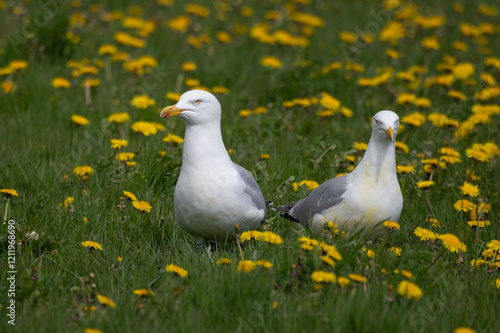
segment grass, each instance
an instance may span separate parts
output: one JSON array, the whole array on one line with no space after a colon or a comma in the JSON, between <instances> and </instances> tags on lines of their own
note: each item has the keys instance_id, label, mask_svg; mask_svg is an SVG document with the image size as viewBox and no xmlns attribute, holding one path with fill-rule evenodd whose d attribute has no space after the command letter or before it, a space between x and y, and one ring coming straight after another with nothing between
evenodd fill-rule
<instances>
[{"instance_id":1,"label":"grass","mask_svg":"<svg viewBox=\"0 0 500 333\"><path fill-rule=\"evenodd\" d=\"M444 26L425 30L404 19L408 35L395 45L378 40L381 24L372 13L395 18L399 9L384 11L382 2L313 1L308 6L296 5L298 10L323 17L326 26L314 30L307 47L262 44L249 36L249 28L264 20L265 11L285 9L285 2L250 3L255 15L243 18L239 5L230 4L224 21L213 2L201 2L211 10L208 18L191 17L192 23L186 32L173 31L163 23L184 13L184 4L177 2L168 7L144 1L140 17L154 21L157 29L144 39L148 42L143 50L118 44L112 35L121 30L136 36L136 30L122 27L120 21L106 22L99 16L116 9L126 13L134 3L109 1L94 13L88 1L78 8L62 4L50 9L46 22L28 26L25 19L48 14L38 3L16 6L0 3L0 69L16 59L27 61L29 67L0 78L15 83L13 91L0 90L0 187L16 189L21 196L9 200L7 217L16 221L16 326L7 323L8 284L0 283L1 331L82 331L89 327L107 332L130 331L371 331L450 332L459 327L469 327L479 332L496 332L500 327L495 319L500 310L498 261L477 269L470 262L481 257L489 242L500 237L498 218L499 195L498 153L482 164L464 153L475 143L498 142L498 114L489 116L490 122L477 124L465 137L454 137L456 127L436 127L429 121L418 127L406 124L398 139L409 147L409 152L397 151L397 165L415 164L415 172L398 175L405 202L398 231L388 231L379 239L371 240L353 232L345 239L326 230L318 236L268 210L266 222L258 230L271 230L285 240L281 246L260 242L243 244L242 254L234 243L217 243L198 250L194 239L175 223L173 193L182 162L182 146L161 141L168 132L183 136L184 124L174 117L162 122L166 130L145 138L131 131L130 124L139 120L160 122L158 114L161 107L175 103L165 99L165 93L190 90L181 80L186 77L198 78L204 87L227 86L231 92L217 95L223 107L222 132L227 149L233 149L232 160L253 172L266 198L278 205L294 202L310 193L306 187L294 192L291 184L307 178L321 183L353 167L345 158L351 154L359 160L362 153L352 149L354 141L368 142L371 116L381 109L392 109L402 118L417 110L426 116L435 111L463 123L471 114L473 104L499 104L499 95L482 102L474 94L487 86L479 77L485 71L500 81L499 69L486 65L486 59L500 52L499 17L479 14L477 2L464 2L464 13L455 12L451 1L416 3L420 14L445 16ZM447 72L436 68L448 54L475 67L473 85L457 79L451 87L419 85L415 88L395 75L415 65L424 66L423 80ZM143 76L126 71L120 62L110 62L111 74L106 76L106 56L96 54L100 45L111 43L134 58L151 54L159 66ZM491 212L483 217L492 223L483 228L470 228L468 214L454 210L453 204L464 197L459 190L465 180L479 186L480 195L470 201L491 203ZM284 108L281 103L295 98L316 96L327 91L353 111L353 117L318 117L321 106ZM109 139L121 137L117 126L106 121L110 113L129 112L132 121L124 124L124 132L137 165L130 168L116 161ZM72 78L68 60L101 59L105 64L94 77L101 79L100 85L91 89L91 104L87 105L81 76ZM339 31L367 31L376 26L374 43L358 46L351 59L365 67L362 74L349 69L341 47L354 48L338 40ZM423 170L422 158L440 158L439 148L449 146L460 152L462 161L431 173L436 184L426 191L415 184L432 176ZM417 226L455 235L468 247L464 254L450 253L440 241L422 242L413 233ZM323 263L316 252L302 249L297 239L306 236L334 245L343 257L333 268ZM367 283L354 282L342 288L336 284L317 285L309 276L318 269L344 276L354 273L367 277ZM494 34L482 33L483 46L474 38L463 36L458 27L461 22L494 24ZM391 66L395 71L387 83L371 87L358 86L359 77L375 77L382 66ZM407 91L432 100L429 108L397 104L397 96ZM0 237L1 281L7 281L7 224L2 225ZM398 294L398 284L407 279L419 286L423 295L418 301ZM272 269L258 268L246 274L235 269L242 259L271 261ZM153 206L149 214L138 212L122 194L125 189ZM139 111L130 105L130 99L143 93L156 100L156 106ZM286 18L270 22L273 31L281 28L300 36L300 27ZM197 49L185 41L189 35L208 34L213 40ZM260 66L260 58L271 54L284 62L281 69ZM269 113L242 118L237 111L266 105ZM73 174L74 167L91 165L95 172L85 181ZM188 270L189 278L180 278L164 270L171 262ZM440 50L425 50L420 43L427 36L439 37ZM50 82L58 75L71 80L71 89L55 89ZM91 124L77 127L70 121L71 114L85 115ZM214 35L221 29L232 33L233 41L221 44ZM335 60L343 67L322 76L321 68ZM103 306L97 301L97 293L112 298L117 307ZM451 88L467 95L467 101L456 101L446 93ZM185 60L197 63L196 71L184 74L180 67ZM139 299L132 291L146 287L156 295ZM80 243L90 240L102 245L103 251L86 249ZM78 12L87 18L84 26L70 27ZM390 59L384 54L389 47L401 53L401 59ZM458 51L451 45L457 40L467 43L468 51ZM67 30L82 38L75 44L66 37ZM215 264L220 257L233 260L228 266ZM442 228L433 228L427 218L437 218ZM240 36L233 32L237 25L247 28ZM63 203L70 195L75 201L65 209ZM401 257L390 251L391 246L401 248ZM480 179L472 181L466 171L473 171ZM1 201L0 213L5 214L7 200ZM412 278L402 276L402 269L412 272ZM39 235L37 240L28 236L33 230ZM373 250L376 256L369 258L366 250ZM260 154L270 154L270 159L261 159ZM83 309L94 304L95 312Z\"/></svg>"}]
</instances>

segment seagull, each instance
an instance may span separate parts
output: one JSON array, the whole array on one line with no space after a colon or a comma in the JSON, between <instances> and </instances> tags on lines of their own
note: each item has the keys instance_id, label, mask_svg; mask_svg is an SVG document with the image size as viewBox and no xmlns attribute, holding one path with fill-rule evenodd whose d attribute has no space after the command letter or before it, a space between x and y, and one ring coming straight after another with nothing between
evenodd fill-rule
<instances>
[{"instance_id":1,"label":"seagull","mask_svg":"<svg viewBox=\"0 0 500 333\"><path fill-rule=\"evenodd\" d=\"M251 230L256 230L265 219L266 211L264 198L259 186L250 172L237 164L233 163L226 149L222 138L220 125L221 119L221 105L215 96L208 92L201 90L191 90L182 95L177 104L166 107L161 111L160 117L165 118L177 115L182 119L186 126L182 165L174 194L174 205L176 221L181 227L196 238L198 246L202 245L205 240L232 240L236 238L236 233Z\"/></svg>"},{"instance_id":2,"label":"seagull","mask_svg":"<svg viewBox=\"0 0 500 333\"><path fill-rule=\"evenodd\" d=\"M282 217L296 222L317 232L323 228L324 224L330 221L336 224L338 228L345 228L357 230L362 229L374 235L382 232L381 222L389 220L398 222L403 206L403 199L396 173L395 150L395 142L399 124L398 114L384 109L373 116L371 137L366 151L358 166L349 174L328 180L315 189L305 198L299 201L294 205L277 207L273 210L284 211Z\"/></svg>"}]
</instances>

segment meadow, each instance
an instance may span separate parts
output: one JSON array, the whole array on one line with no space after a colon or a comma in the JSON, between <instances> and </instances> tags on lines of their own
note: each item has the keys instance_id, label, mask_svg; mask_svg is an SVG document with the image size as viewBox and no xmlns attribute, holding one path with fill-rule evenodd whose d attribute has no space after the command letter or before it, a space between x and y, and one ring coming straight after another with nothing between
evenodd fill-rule
<instances>
[{"instance_id":1,"label":"meadow","mask_svg":"<svg viewBox=\"0 0 500 333\"><path fill-rule=\"evenodd\" d=\"M234 1L114 1L94 2L83 0L41 2L0 0L0 213L4 222L0 227L0 332L175 332L179 331L268 332L500 332L500 227L499 223L500 7L495 1L312 0ZM267 218L253 238L243 234L240 241L208 244L203 248L174 222L173 195L182 160L184 125L180 118L159 119L159 111L190 89L207 89L217 96L222 106L222 136L233 161L252 171L266 198L281 206L298 201L323 181L351 171L361 158L371 133L371 117L379 110L389 109L398 113L402 125L397 137L397 164L404 205L399 224L386 223L383 235L374 240L352 230L339 230L333 222L317 234L282 218L268 207Z\"/></svg>"}]
</instances>

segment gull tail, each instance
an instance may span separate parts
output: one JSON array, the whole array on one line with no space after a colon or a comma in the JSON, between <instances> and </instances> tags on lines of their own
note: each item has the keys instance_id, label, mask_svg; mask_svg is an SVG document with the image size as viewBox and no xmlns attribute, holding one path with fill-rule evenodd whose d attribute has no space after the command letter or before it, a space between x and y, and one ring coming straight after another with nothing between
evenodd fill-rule
<instances>
[{"instance_id":1,"label":"gull tail","mask_svg":"<svg viewBox=\"0 0 500 333\"><path fill-rule=\"evenodd\" d=\"M293 206L295 205L286 205L284 206L279 206L271 208L274 211L278 211L283 212L279 215L282 217L288 220L299 223L301 223L291 215L289 213Z\"/></svg>"}]
</instances>

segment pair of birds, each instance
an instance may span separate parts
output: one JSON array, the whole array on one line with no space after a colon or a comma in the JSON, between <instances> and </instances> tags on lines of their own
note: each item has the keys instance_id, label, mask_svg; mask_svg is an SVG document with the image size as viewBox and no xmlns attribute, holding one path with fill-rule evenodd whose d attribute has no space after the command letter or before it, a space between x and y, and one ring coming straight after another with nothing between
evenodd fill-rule
<instances>
[{"instance_id":1,"label":"pair of birds","mask_svg":"<svg viewBox=\"0 0 500 333\"><path fill-rule=\"evenodd\" d=\"M266 213L266 204L259 186L250 172L232 161L224 145L220 130L221 106L215 96L203 90L192 90L183 94L177 104L164 108L159 116L165 118L176 115L182 118L186 126L182 166L174 195L175 218L180 226L195 237L199 245L206 240L222 240L235 238L235 224L239 225L241 231L256 230L265 219ZM358 166L349 174L326 181L304 198L293 205L274 208L284 212L282 216L317 231L321 229L330 220L340 227L373 229L386 220L398 221L402 210L403 200L396 174L395 151L395 142L399 124L399 118L395 112L385 110L377 113L373 118L371 138L364 156Z\"/></svg>"}]
</instances>

